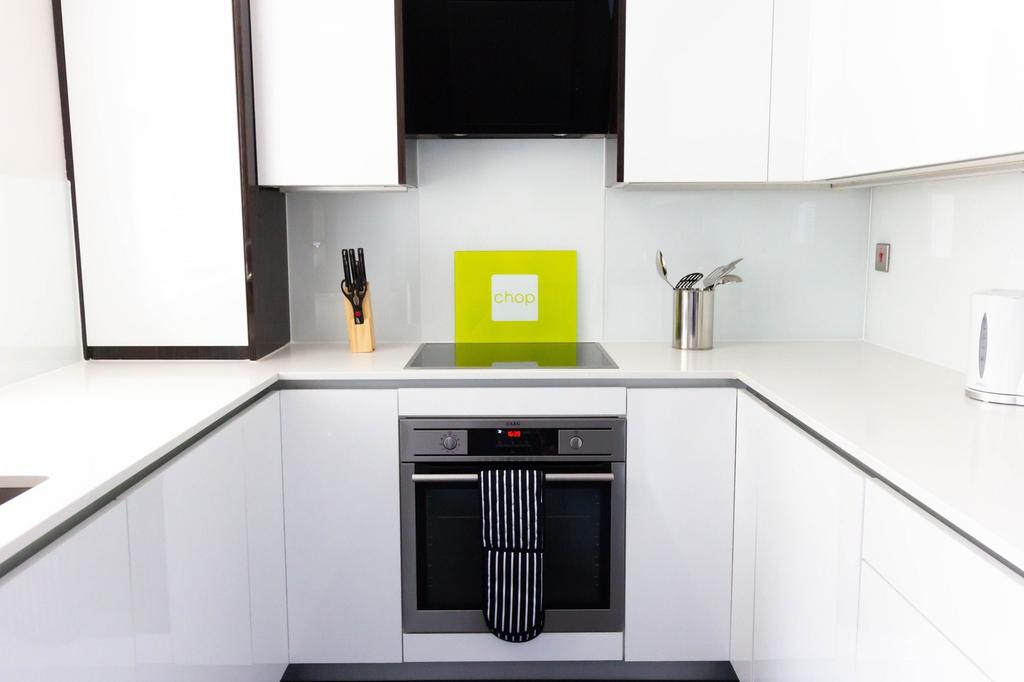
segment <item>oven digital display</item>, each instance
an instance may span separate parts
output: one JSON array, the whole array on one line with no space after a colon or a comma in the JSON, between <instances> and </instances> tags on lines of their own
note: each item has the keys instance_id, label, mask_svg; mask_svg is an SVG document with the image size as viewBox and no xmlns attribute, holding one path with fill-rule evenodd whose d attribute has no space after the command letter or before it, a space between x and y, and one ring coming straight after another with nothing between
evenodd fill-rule
<instances>
[{"instance_id":1,"label":"oven digital display","mask_svg":"<svg viewBox=\"0 0 1024 682\"><path fill-rule=\"evenodd\" d=\"M470 429L468 433L468 454L479 456L496 455L519 455L523 456L558 455L558 429L534 428L514 428L478 429Z\"/></svg>"}]
</instances>

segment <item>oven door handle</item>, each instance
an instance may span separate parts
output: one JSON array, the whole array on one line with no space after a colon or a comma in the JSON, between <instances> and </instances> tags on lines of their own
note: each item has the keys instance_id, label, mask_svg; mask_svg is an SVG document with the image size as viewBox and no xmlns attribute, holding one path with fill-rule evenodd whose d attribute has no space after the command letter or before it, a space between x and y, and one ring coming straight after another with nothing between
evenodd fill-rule
<instances>
[{"instance_id":1,"label":"oven door handle","mask_svg":"<svg viewBox=\"0 0 1024 682\"><path fill-rule=\"evenodd\" d=\"M545 473L545 480L549 482L613 482L615 477L613 473ZM479 475L475 473L462 473L460 474L412 474L411 479L414 483L419 482L474 482L479 481Z\"/></svg>"}]
</instances>

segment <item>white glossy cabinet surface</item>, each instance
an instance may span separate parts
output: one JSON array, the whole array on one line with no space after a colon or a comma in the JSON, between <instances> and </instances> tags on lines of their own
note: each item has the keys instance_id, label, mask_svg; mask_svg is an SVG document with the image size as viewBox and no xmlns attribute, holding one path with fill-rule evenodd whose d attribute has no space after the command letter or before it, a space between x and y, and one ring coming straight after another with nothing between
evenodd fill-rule
<instances>
[{"instance_id":1,"label":"white glossy cabinet surface","mask_svg":"<svg viewBox=\"0 0 1024 682\"><path fill-rule=\"evenodd\" d=\"M734 501L732 588L729 659L740 682L751 682L754 678L753 652L754 642L754 618L758 466L760 447L760 425L752 423L750 412L753 408L750 396L740 390L737 396L737 423Z\"/></svg>"},{"instance_id":2,"label":"white glossy cabinet surface","mask_svg":"<svg viewBox=\"0 0 1024 682\"><path fill-rule=\"evenodd\" d=\"M1024 580L886 487L872 481L868 486L865 503L864 542L864 561L873 568L990 677L995 680L1024 680L1024 665L1019 654L1019 644L1024 638Z\"/></svg>"},{"instance_id":3,"label":"white glossy cabinet surface","mask_svg":"<svg viewBox=\"0 0 1024 682\"><path fill-rule=\"evenodd\" d=\"M856 663L856 679L860 682L982 682L989 679L960 651L873 569L868 564L863 564L861 581L860 606Z\"/></svg>"},{"instance_id":4,"label":"white glossy cabinet surface","mask_svg":"<svg viewBox=\"0 0 1024 682\"><path fill-rule=\"evenodd\" d=\"M810 5L813 0L774 0L771 69L771 102L769 131L768 182L799 182L804 180L806 110L808 78Z\"/></svg>"},{"instance_id":5,"label":"white glossy cabinet surface","mask_svg":"<svg viewBox=\"0 0 1024 682\"><path fill-rule=\"evenodd\" d=\"M615 416L626 414L627 390L621 387L511 387L507 388L403 388L398 391L399 413L403 416L480 416L513 415L520 417L532 416Z\"/></svg>"},{"instance_id":6,"label":"white glossy cabinet surface","mask_svg":"<svg viewBox=\"0 0 1024 682\"><path fill-rule=\"evenodd\" d=\"M281 626L284 592L280 548L280 518L273 505L274 467L280 444L273 441L276 400L271 398L208 436L127 494L133 604L139 679L158 681L279 680L285 666ZM252 514L247 514L247 492L252 492Z\"/></svg>"},{"instance_id":7,"label":"white glossy cabinet surface","mask_svg":"<svg viewBox=\"0 0 1024 682\"><path fill-rule=\"evenodd\" d=\"M981 0L969 3L956 0L914 0L898 2L883 0L834 0L810 4L810 79L808 85L806 172L808 179L832 178L1024 152L1024 43L1020 39L1020 28L1024 23L1024 4L1002 0Z\"/></svg>"},{"instance_id":8,"label":"white glossy cabinet surface","mask_svg":"<svg viewBox=\"0 0 1024 682\"><path fill-rule=\"evenodd\" d=\"M398 401L396 390L291 390L282 392L282 414L290 656L291 663L401 662L402 658L399 496Z\"/></svg>"},{"instance_id":9,"label":"white glossy cabinet surface","mask_svg":"<svg viewBox=\"0 0 1024 682\"><path fill-rule=\"evenodd\" d=\"M248 344L233 20L231 0L65 0L62 5L83 289L88 341L91 346L244 346Z\"/></svg>"},{"instance_id":10,"label":"white glossy cabinet surface","mask_svg":"<svg viewBox=\"0 0 1024 682\"><path fill-rule=\"evenodd\" d=\"M252 0L253 61L259 183L271 186L383 186L399 184L399 134L398 123L395 3L388 0Z\"/></svg>"},{"instance_id":11,"label":"white glossy cabinet surface","mask_svg":"<svg viewBox=\"0 0 1024 682\"><path fill-rule=\"evenodd\" d=\"M757 680L844 680L851 675L856 639L864 476L830 451L745 392L740 392L737 417L737 449L740 462L749 467L752 460L756 485L756 527L754 552L753 647L753 678ZM736 627L752 620L749 611L741 613ZM749 546L741 568L749 571ZM748 471L738 473L742 481L752 474ZM749 509L744 527L749 529ZM749 579L749 575L740 578L741 584Z\"/></svg>"},{"instance_id":12,"label":"white glossy cabinet surface","mask_svg":"<svg viewBox=\"0 0 1024 682\"><path fill-rule=\"evenodd\" d=\"M251 649L245 494L239 433L229 427L218 430L127 495L131 548L132 586L139 678L152 681L241 679L251 661Z\"/></svg>"},{"instance_id":13,"label":"white glossy cabinet surface","mask_svg":"<svg viewBox=\"0 0 1024 682\"><path fill-rule=\"evenodd\" d=\"M0 580L0 679L21 682L50 682L68 680L79 682L127 682L135 679L134 670L135 653L132 623L128 536L124 502L114 502Z\"/></svg>"},{"instance_id":14,"label":"white glossy cabinet surface","mask_svg":"<svg viewBox=\"0 0 1024 682\"><path fill-rule=\"evenodd\" d=\"M275 392L256 404L238 418L237 422L241 432L245 486L253 665L260 669L256 671L261 678L266 674L268 679L277 680L288 662L288 646L283 494L281 445L280 394Z\"/></svg>"},{"instance_id":15,"label":"white glossy cabinet surface","mask_svg":"<svg viewBox=\"0 0 1024 682\"><path fill-rule=\"evenodd\" d=\"M729 655L730 582L736 390L731 388L705 388L697 389L632 389L627 392L626 585L625 659L631 661L658 660L726 660Z\"/></svg>"},{"instance_id":16,"label":"white glossy cabinet surface","mask_svg":"<svg viewBox=\"0 0 1024 682\"><path fill-rule=\"evenodd\" d=\"M767 180L772 42L772 0L630 0L627 6L626 29L624 141L624 182L763 182Z\"/></svg>"}]
</instances>

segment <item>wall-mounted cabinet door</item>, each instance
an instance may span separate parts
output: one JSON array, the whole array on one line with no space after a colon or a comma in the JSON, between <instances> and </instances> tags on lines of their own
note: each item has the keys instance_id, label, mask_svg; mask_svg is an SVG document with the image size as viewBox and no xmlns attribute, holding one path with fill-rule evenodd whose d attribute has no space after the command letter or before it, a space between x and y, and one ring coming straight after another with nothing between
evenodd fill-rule
<instances>
[{"instance_id":1,"label":"wall-mounted cabinet door","mask_svg":"<svg viewBox=\"0 0 1024 682\"><path fill-rule=\"evenodd\" d=\"M624 140L623 182L631 183L738 182L763 182L767 181L772 42L772 0L630 0L626 6L625 35Z\"/></svg>"},{"instance_id":2,"label":"wall-mounted cabinet door","mask_svg":"<svg viewBox=\"0 0 1024 682\"><path fill-rule=\"evenodd\" d=\"M808 86L806 169L807 179L834 178L955 162L1024 152L1024 42L1020 38L1020 27L1024 25L1024 3L1001 0L919 0L895 2L884 0L832 0L810 3L810 78Z\"/></svg>"},{"instance_id":3,"label":"wall-mounted cabinet door","mask_svg":"<svg viewBox=\"0 0 1024 682\"><path fill-rule=\"evenodd\" d=\"M46 682L61 680L80 682L127 682L135 680L128 537L124 502L115 502L86 521L0 580L0 680Z\"/></svg>"},{"instance_id":4,"label":"wall-mounted cabinet door","mask_svg":"<svg viewBox=\"0 0 1024 682\"><path fill-rule=\"evenodd\" d=\"M405 184L404 133L398 57L401 45L397 41L401 4L392 0L252 0L253 55L259 184L279 187L314 186L385 187Z\"/></svg>"},{"instance_id":5,"label":"wall-mounted cabinet door","mask_svg":"<svg viewBox=\"0 0 1024 682\"><path fill-rule=\"evenodd\" d=\"M256 358L289 341L284 197L277 192L256 190L251 87L247 74L247 32L236 36L235 24L248 25L247 0L65 0L55 3L59 62L66 73L65 138L76 209L86 336L89 358L206 357Z\"/></svg>"},{"instance_id":6,"label":"wall-mounted cabinet door","mask_svg":"<svg viewBox=\"0 0 1024 682\"><path fill-rule=\"evenodd\" d=\"M737 481L745 481L744 504L750 505L749 477L755 477L754 551L749 550L750 510L737 510L738 532L747 531L735 568L734 585L747 587L734 592L746 602L734 605L733 641L752 643L745 652L733 647L747 679L791 681L847 680L852 673L856 642L864 476L807 435L745 392L740 392L737 416L737 458L747 469L737 472ZM750 556L753 560L753 600L750 599Z\"/></svg>"}]
</instances>

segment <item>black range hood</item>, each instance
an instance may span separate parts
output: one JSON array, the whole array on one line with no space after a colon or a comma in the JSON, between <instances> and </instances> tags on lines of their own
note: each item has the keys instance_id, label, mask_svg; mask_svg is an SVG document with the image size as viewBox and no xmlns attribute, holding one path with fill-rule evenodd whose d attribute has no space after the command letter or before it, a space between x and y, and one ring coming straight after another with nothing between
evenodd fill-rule
<instances>
[{"instance_id":1,"label":"black range hood","mask_svg":"<svg viewBox=\"0 0 1024 682\"><path fill-rule=\"evenodd\" d=\"M614 106L613 88L616 47L616 0L403 0L402 19L406 131L410 136L529 137L603 135L613 132Z\"/></svg>"}]
</instances>

